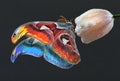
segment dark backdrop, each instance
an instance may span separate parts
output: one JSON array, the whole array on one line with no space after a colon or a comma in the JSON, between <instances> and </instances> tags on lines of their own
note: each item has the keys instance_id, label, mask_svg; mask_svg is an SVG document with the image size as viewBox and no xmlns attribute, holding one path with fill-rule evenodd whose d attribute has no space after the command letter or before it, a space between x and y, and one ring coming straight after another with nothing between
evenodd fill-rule
<instances>
[{"instance_id":1,"label":"dark backdrop","mask_svg":"<svg viewBox=\"0 0 120 81\"><path fill-rule=\"evenodd\" d=\"M47 62L42 58L36 58L29 56L22 56L16 60L16 61L13 65L10 61L10 57L12 50L16 46L12 44L10 39L11 35L16 28L20 25L27 22L32 21L39 21L37 20L44 21L55 21L58 19L59 15L63 15L67 17L69 19L73 18L81 14L87 10L93 8L102 8L106 9L110 11L114 14L116 13L120 13L120 0L21 0L17 1L11 0L1 0L0 3L0 55L0 81L120 81L120 20L119 18L115 20L114 26L112 30L109 34L102 38L88 45L82 44L79 37L76 38L76 42L80 53L82 61L79 64L68 70L64 70L57 67Z\"/></svg>"}]
</instances>

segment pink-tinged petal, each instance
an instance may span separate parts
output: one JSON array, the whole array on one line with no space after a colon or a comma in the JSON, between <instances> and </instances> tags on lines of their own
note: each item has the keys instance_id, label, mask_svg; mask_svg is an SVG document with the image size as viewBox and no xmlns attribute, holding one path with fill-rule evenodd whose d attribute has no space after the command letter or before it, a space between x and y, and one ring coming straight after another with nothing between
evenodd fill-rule
<instances>
[{"instance_id":1,"label":"pink-tinged petal","mask_svg":"<svg viewBox=\"0 0 120 81\"><path fill-rule=\"evenodd\" d=\"M81 40L82 42L87 44L101 38L107 34L109 33L113 26L114 20L113 16L109 11L102 9L91 9L89 10L76 18L75 20L76 26L75 31L80 38L81 36Z\"/></svg>"}]
</instances>

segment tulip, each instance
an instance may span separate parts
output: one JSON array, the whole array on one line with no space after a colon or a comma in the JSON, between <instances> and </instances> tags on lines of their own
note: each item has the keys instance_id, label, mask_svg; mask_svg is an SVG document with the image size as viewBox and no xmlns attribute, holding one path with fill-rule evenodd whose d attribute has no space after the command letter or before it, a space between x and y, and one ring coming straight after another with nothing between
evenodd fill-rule
<instances>
[{"instance_id":1,"label":"tulip","mask_svg":"<svg viewBox=\"0 0 120 81\"><path fill-rule=\"evenodd\" d=\"M81 39L82 43L83 43L87 44L92 42L103 37L104 36L109 33L112 28L113 28L114 20L115 16L116 17L120 15L113 16L108 10L102 9L91 9L87 11L76 18L75 17L75 22L76 26L75 31L77 35L77 36L81 37Z\"/></svg>"}]
</instances>

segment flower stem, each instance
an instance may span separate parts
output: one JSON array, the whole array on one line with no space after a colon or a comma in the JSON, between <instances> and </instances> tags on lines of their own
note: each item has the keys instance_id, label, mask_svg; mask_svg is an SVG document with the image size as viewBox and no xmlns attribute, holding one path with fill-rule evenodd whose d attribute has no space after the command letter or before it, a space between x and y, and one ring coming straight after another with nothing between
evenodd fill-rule
<instances>
[{"instance_id":1,"label":"flower stem","mask_svg":"<svg viewBox=\"0 0 120 81\"><path fill-rule=\"evenodd\" d=\"M113 14L113 18L120 18L120 14L115 14L114 16Z\"/></svg>"}]
</instances>

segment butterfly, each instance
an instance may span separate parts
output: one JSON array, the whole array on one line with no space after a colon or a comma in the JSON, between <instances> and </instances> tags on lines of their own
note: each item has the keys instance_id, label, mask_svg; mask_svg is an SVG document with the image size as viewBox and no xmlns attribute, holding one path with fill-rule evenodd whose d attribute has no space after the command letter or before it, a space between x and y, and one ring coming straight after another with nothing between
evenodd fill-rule
<instances>
[{"instance_id":1,"label":"butterfly","mask_svg":"<svg viewBox=\"0 0 120 81\"><path fill-rule=\"evenodd\" d=\"M76 38L73 27L71 24L72 23L65 22L61 22L47 21L32 21L34 22L29 22L22 25L17 28L13 33L11 37L11 40L13 44L17 44L13 51L12 52L11 57L11 61L14 63L16 59L19 55L28 55L39 58L42 57L48 62L60 68L64 69L68 69L77 64L81 61L80 55L77 48L75 41L75 36Z\"/></svg>"}]
</instances>

